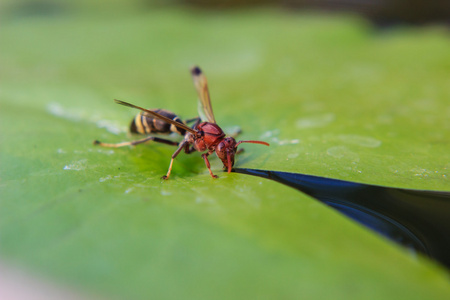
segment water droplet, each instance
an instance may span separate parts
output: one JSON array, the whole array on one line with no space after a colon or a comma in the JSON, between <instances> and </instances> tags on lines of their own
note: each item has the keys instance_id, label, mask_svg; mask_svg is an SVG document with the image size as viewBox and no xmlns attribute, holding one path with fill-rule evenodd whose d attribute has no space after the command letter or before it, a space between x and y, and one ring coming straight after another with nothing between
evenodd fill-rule
<instances>
[{"instance_id":1,"label":"water droplet","mask_svg":"<svg viewBox=\"0 0 450 300\"><path fill-rule=\"evenodd\" d=\"M63 170L72 170L77 171L84 170L86 167L87 159L83 159L83 160L76 161L64 166Z\"/></svg>"},{"instance_id":2,"label":"water droplet","mask_svg":"<svg viewBox=\"0 0 450 300\"><path fill-rule=\"evenodd\" d=\"M372 148L378 147L380 146L382 142L374 138L365 136L355 135L349 134L347 135L339 135L338 138L341 141L348 144L355 145Z\"/></svg>"},{"instance_id":3,"label":"water droplet","mask_svg":"<svg viewBox=\"0 0 450 300\"><path fill-rule=\"evenodd\" d=\"M335 115L331 113L327 113L329 114L324 114L320 115L301 118L296 121L296 124L297 128L301 129L305 129L323 127L327 126L329 124L335 120Z\"/></svg>"},{"instance_id":4,"label":"water droplet","mask_svg":"<svg viewBox=\"0 0 450 300\"><path fill-rule=\"evenodd\" d=\"M353 162L359 162L360 159L358 154L353 152L346 147L344 146L337 146L327 149L327 154L338 159L346 159Z\"/></svg>"},{"instance_id":5,"label":"water droplet","mask_svg":"<svg viewBox=\"0 0 450 300\"><path fill-rule=\"evenodd\" d=\"M112 176L110 175L105 176L107 177L103 177L99 179L99 182L102 182L112 179Z\"/></svg>"},{"instance_id":6,"label":"water droplet","mask_svg":"<svg viewBox=\"0 0 450 300\"><path fill-rule=\"evenodd\" d=\"M288 159L293 159L297 157L298 157L299 153L293 153L288 155Z\"/></svg>"}]
</instances>

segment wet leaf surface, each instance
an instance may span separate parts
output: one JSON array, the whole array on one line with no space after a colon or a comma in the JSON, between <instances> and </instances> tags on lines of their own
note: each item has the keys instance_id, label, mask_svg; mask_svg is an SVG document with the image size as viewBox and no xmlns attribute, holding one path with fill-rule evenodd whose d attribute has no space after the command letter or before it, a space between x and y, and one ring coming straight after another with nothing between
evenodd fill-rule
<instances>
[{"instance_id":1,"label":"wet leaf surface","mask_svg":"<svg viewBox=\"0 0 450 300\"><path fill-rule=\"evenodd\" d=\"M448 38L441 28L399 29L378 34L356 18L289 14L264 10L249 12L202 12L160 8L156 10L112 10L101 14L94 10L77 10L60 16L6 17L0 29L2 38L0 103L1 151L0 247L2 259L16 262L56 280L108 295L137 298L186 299L310 298L445 299L450 290L447 271L426 259L409 253L309 197L280 184L235 173L222 173L220 161L211 158L212 168L220 177L212 181L199 154L180 155L174 163L173 177L165 183L159 179L165 173L174 147L153 144L112 150L93 146L92 141L118 142L132 139L125 132L135 111L113 104L114 97L151 108L167 108L188 119L196 115L196 96L189 74L189 66L199 64L207 74L217 122L226 129L238 125L243 129L242 139L262 139L271 143L270 149L259 145L245 145L245 152L238 158L237 167L295 172L395 187L448 190L450 94Z\"/></svg>"}]
</instances>

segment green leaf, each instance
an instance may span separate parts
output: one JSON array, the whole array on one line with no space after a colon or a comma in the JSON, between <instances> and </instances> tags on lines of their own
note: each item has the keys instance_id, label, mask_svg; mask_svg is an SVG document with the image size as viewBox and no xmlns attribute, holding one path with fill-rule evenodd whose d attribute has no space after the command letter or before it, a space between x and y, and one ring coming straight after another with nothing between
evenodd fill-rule
<instances>
[{"instance_id":1,"label":"green leaf","mask_svg":"<svg viewBox=\"0 0 450 300\"><path fill-rule=\"evenodd\" d=\"M448 190L450 123L449 40L442 28L402 29L375 33L367 24L354 17L293 14L268 10L241 12L189 12L176 8L146 10L114 9L99 15L98 11L61 9L49 17L23 14L23 9L12 4L3 11L0 103L1 148L0 253L3 259L13 261L50 278L98 293L122 298L163 299L321 299L325 298L342 299L445 299L449 293L448 271L428 259L411 254L322 204L294 190L274 182L221 171L221 161L211 158L212 169L220 178L213 181L198 153L177 156L170 181L159 180L166 172L174 147L152 143L131 148L106 149L93 146L91 141L119 142L138 138L126 135L128 123L137 111L113 104L114 98L151 108L166 108L186 118L196 117L196 96L188 68L198 63L208 77L217 122L229 132L237 125L243 129L240 139L260 139L272 143L270 147L248 144L236 163L238 167L296 172L397 187Z\"/></svg>"}]
</instances>

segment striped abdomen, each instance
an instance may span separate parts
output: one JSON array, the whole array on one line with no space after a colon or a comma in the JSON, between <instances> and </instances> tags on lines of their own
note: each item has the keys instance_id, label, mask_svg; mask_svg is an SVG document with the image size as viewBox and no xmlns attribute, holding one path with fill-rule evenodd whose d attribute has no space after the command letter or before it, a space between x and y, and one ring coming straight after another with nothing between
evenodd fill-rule
<instances>
[{"instance_id":1,"label":"striped abdomen","mask_svg":"<svg viewBox=\"0 0 450 300\"><path fill-rule=\"evenodd\" d=\"M185 135L185 130L180 129L173 125L165 122L161 120L157 119L145 112L140 112L132 121L130 125L130 133L146 134L155 133L166 134L170 134L172 131L181 135ZM179 117L173 113L169 111L161 109L152 109L152 111L169 118L175 121L184 124Z\"/></svg>"}]
</instances>

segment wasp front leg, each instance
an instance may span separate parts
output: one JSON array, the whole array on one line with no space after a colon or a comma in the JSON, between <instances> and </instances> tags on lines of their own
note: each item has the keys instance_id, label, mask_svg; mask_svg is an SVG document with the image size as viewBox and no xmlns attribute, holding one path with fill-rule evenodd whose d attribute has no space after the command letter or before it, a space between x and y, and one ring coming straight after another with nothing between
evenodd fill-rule
<instances>
[{"instance_id":1,"label":"wasp front leg","mask_svg":"<svg viewBox=\"0 0 450 300\"><path fill-rule=\"evenodd\" d=\"M210 163L207 157L214 152L208 152L203 154L202 153L202 158L203 158L208 169L210 174L213 178L218 178L218 176L213 174L210 167Z\"/></svg>"}]
</instances>

